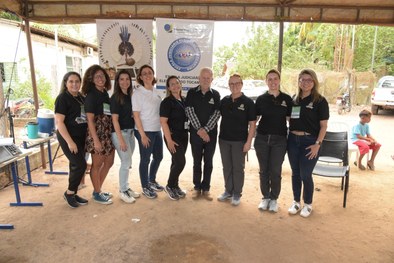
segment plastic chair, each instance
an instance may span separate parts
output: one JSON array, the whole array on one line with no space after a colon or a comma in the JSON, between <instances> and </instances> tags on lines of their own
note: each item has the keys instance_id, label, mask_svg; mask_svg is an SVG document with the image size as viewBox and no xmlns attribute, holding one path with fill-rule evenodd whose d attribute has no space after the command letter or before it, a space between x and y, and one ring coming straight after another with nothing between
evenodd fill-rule
<instances>
[{"instance_id":1,"label":"plastic chair","mask_svg":"<svg viewBox=\"0 0 394 263\"><path fill-rule=\"evenodd\" d=\"M348 192L350 169L348 159L348 135L347 131L335 132L327 131L324 139L321 146L320 151L320 158L313 171L312 174L319 176L334 178L342 178L341 188L344 192L343 205L344 209L346 207L347 193ZM324 161L324 159L328 159L337 160L334 162L340 165L331 165L332 162L320 161L321 157Z\"/></svg>"},{"instance_id":2,"label":"plastic chair","mask_svg":"<svg viewBox=\"0 0 394 263\"><path fill-rule=\"evenodd\" d=\"M351 134L351 131L352 127L349 128L348 124L344 122L330 122L329 120L328 124L327 131L335 132L346 131L348 132L348 157L350 161L353 154L354 153L356 153L356 161L357 163L360 154L359 151L358 147L352 143L349 139ZM330 162L330 160L324 160L324 158L321 160L319 157L319 160L324 161L326 161ZM367 160L369 160L369 152L366 157ZM334 163L337 163L339 161L334 161ZM332 159L331 162L333 162Z\"/></svg>"}]
</instances>

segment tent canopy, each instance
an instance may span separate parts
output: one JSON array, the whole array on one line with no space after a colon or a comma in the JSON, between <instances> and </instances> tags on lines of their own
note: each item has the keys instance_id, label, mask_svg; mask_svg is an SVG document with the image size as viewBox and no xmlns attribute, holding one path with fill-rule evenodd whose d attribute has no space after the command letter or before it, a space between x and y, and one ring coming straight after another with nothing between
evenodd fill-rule
<instances>
[{"instance_id":1,"label":"tent canopy","mask_svg":"<svg viewBox=\"0 0 394 263\"><path fill-rule=\"evenodd\" d=\"M394 26L394 0L388 0L259 0L171 0L141 0L137 1L123 0L41 0L1 0L0 9L10 11L31 21L46 23L62 23L66 24L83 23L93 23L97 19L153 19L157 17L168 18L197 19L224 21L264 21L342 23L355 24L369 24Z\"/></svg>"}]
</instances>

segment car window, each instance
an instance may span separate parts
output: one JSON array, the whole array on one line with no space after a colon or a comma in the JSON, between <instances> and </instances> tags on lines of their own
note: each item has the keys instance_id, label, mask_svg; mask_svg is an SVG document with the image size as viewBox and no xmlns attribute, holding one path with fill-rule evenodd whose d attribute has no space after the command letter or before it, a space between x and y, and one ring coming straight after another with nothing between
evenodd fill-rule
<instances>
[{"instance_id":1,"label":"car window","mask_svg":"<svg viewBox=\"0 0 394 263\"><path fill-rule=\"evenodd\" d=\"M383 82L381 86L383 88L394 88L394 80L387 80Z\"/></svg>"}]
</instances>

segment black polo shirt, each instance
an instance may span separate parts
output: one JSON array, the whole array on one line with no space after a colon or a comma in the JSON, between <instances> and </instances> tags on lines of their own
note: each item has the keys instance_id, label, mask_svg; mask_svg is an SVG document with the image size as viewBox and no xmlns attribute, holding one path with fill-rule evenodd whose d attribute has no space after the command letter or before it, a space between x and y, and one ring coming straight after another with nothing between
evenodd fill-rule
<instances>
[{"instance_id":1,"label":"black polo shirt","mask_svg":"<svg viewBox=\"0 0 394 263\"><path fill-rule=\"evenodd\" d=\"M276 97L266 92L258 97L256 101L256 115L261 116L260 120L258 124L257 133L264 135L278 135L287 136L287 124L286 117L290 116L291 112L292 99L288 94L280 92L278 96Z\"/></svg>"},{"instance_id":2,"label":"black polo shirt","mask_svg":"<svg viewBox=\"0 0 394 263\"><path fill-rule=\"evenodd\" d=\"M289 126L290 131L303 131L311 134L315 136L318 136L320 129L320 121L329 119L329 108L327 100L321 96L318 102L314 103L313 104L311 95L300 100L298 104L293 100L293 112L296 107L300 107L299 118L294 118L292 113L290 121L290 128Z\"/></svg>"},{"instance_id":3,"label":"black polo shirt","mask_svg":"<svg viewBox=\"0 0 394 263\"><path fill-rule=\"evenodd\" d=\"M65 116L64 123L68 131L71 136L77 136L79 137L86 136L87 127L87 123L76 123L76 119L81 117L81 106L84 107L84 98L80 93L77 97L73 97L70 93L66 91L58 95L55 101L55 113L61 114Z\"/></svg>"},{"instance_id":4,"label":"black polo shirt","mask_svg":"<svg viewBox=\"0 0 394 263\"><path fill-rule=\"evenodd\" d=\"M85 112L88 113L93 113L95 116L104 114L104 103L108 105L108 107L110 107L110 99L108 93L104 89L103 93L96 88L92 88L87 94L85 100ZM107 109L110 110L109 108Z\"/></svg>"},{"instance_id":5,"label":"black polo shirt","mask_svg":"<svg viewBox=\"0 0 394 263\"><path fill-rule=\"evenodd\" d=\"M131 96L125 95L123 93L123 104L121 104L117 101L115 96L113 94L110 99L111 105L110 104L111 114L116 114L119 116L118 119L120 127L121 130L128 129L134 129L134 124L135 126L133 115L132 107Z\"/></svg>"},{"instance_id":6,"label":"black polo shirt","mask_svg":"<svg viewBox=\"0 0 394 263\"><path fill-rule=\"evenodd\" d=\"M230 95L226 96L221 100L220 111L222 119L220 125L220 131L219 138L224 140L233 141L246 141L248 136L249 121L253 121L256 120L255 106L254 101L243 94L234 100L234 102Z\"/></svg>"},{"instance_id":7,"label":"black polo shirt","mask_svg":"<svg viewBox=\"0 0 394 263\"><path fill-rule=\"evenodd\" d=\"M202 92L200 86L190 89L187 94L186 101L186 106L194 109L194 111L202 127L206 126L210 117L210 116L214 114L215 110L220 111L220 96L219 92L215 90L210 88L204 95ZM210 131L217 132L217 124L215 124L215 128ZM195 131L191 124L190 129Z\"/></svg>"},{"instance_id":8,"label":"black polo shirt","mask_svg":"<svg viewBox=\"0 0 394 263\"><path fill-rule=\"evenodd\" d=\"M160 117L164 117L168 118L168 125L171 133L177 135L184 135L189 131L185 127L185 122L187 122L187 119L185 111L185 98L181 96L181 100L177 100L174 96L168 96L161 102L160 107Z\"/></svg>"}]
</instances>

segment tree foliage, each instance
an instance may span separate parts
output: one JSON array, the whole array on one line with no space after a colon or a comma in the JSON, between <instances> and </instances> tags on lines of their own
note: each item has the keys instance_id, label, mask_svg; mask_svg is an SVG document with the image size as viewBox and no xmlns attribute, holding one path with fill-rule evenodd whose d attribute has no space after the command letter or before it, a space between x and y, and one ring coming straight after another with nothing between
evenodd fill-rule
<instances>
[{"instance_id":1,"label":"tree foliage","mask_svg":"<svg viewBox=\"0 0 394 263\"><path fill-rule=\"evenodd\" d=\"M53 110L55 98L53 98L52 94L51 83L37 71L36 72L37 91L39 100L44 103L44 108ZM11 99L15 100L21 98L33 98L33 89L31 79L30 77L28 80L22 82L16 81L13 85L12 90L13 88L13 94L11 94ZM20 69L26 76L30 76L30 73L27 68L22 68Z\"/></svg>"},{"instance_id":2,"label":"tree foliage","mask_svg":"<svg viewBox=\"0 0 394 263\"><path fill-rule=\"evenodd\" d=\"M343 58L346 50L351 50L352 38L352 25L308 23L288 23L285 28L284 37L282 63L282 68L287 69L299 69L307 67L311 67L315 69L330 70L334 70L334 62L336 59L341 63L345 63ZM278 33L279 35L278 23L266 23L250 30L251 34L251 38L244 44L235 43L230 47L221 47L214 53L217 59L214 65L215 73L220 73L226 61L232 61L235 65L232 71L237 71L245 78L263 79L269 69L277 67L278 43ZM379 27L378 30L373 72L385 74L394 74L394 32L394 28L390 27ZM353 58L352 66L355 71L367 71L371 69L371 64L375 27L364 25L355 27L355 39L354 54L346 54ZM343 66L339 69L347 68Z\"/></svg>"}]
</instances>

